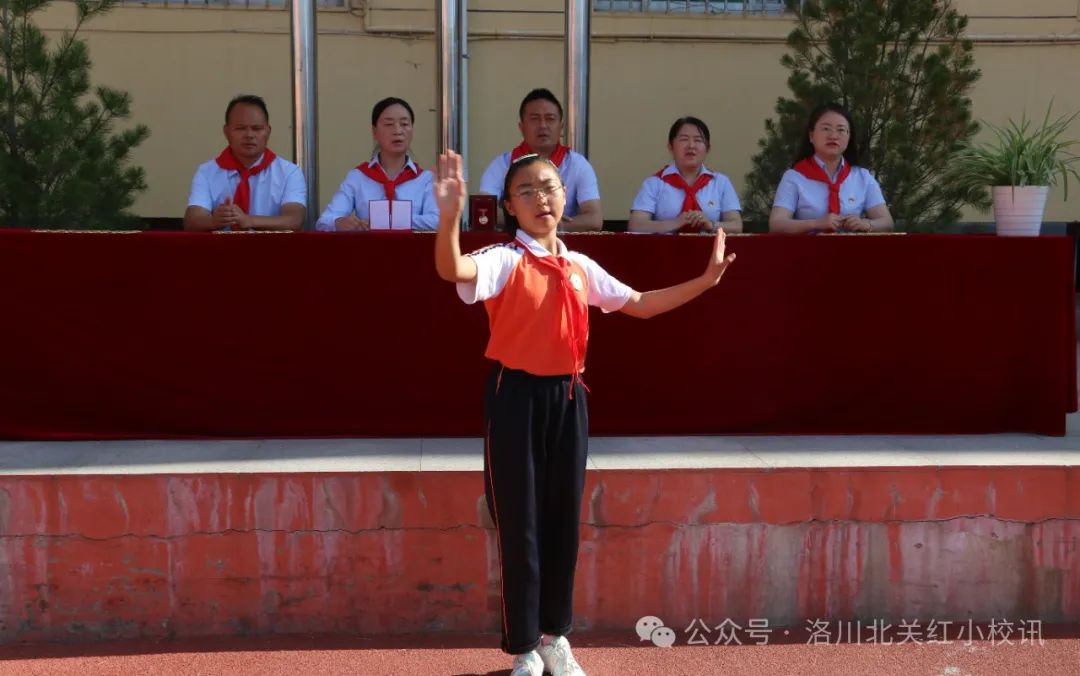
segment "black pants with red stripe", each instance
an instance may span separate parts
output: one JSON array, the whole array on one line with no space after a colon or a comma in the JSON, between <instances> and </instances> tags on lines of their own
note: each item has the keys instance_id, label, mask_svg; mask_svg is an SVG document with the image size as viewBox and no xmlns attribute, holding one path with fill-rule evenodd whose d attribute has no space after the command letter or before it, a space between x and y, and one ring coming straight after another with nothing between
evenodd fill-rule
<instances>
[{"instance_id":1,"label":"black pants with red stripe","mask_svg":"<svg viewBox=\"0 0 1080 676\"><path fill-rule=\"evenodd\" d=\"M502 649L511 654L527 653L538 645L540 632L563 636L571 631L574 577L578 550L580 514L586 467L588 432L587 396L580 382L573 384L573 399L569 398L571 376L539 376L497 365L489 378L486 393L485 494L498 537L502 576Z\"/></svg>"}]
</instances>

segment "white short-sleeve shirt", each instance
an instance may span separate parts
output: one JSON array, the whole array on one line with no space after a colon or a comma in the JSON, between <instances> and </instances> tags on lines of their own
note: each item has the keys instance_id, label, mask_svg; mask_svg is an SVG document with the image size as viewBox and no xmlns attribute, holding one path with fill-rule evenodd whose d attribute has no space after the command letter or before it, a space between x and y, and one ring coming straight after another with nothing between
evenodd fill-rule
<instances>
[{"instance_id":1,"label":"white short-sleeve shirt","mask_svg":"<svg viewBox=\"0 0 1080 676\"><path fill-rule=\"evenodd\" d=\"M523 248L527 247L538 257L553 255L524 231L519 228L514 241L490 246L468 254L477 264L477 278L471 282L456 284L458 295L467 304L488 300L499 295L524 254ZM634 290L610 274L597 263L584 254L568 250L562 240L557 240L558 255L577 263L586 273L588 289L587 300L589 305L599 307L605 312L619 311L633 295Z\"/></svg>"},{"instance_id":2,"label":"white short-sleeve shirt","mask_svg":"<svg viewBox=\"0 0 1080 676\"><path fill-rule=\"evenodd\" d=\"M820 218L828 213L829 186L823 182L810 179L793 169L789 169L783 175L775 196L773 206L783 208L792 212L794 218L800 220L808 220ZM851 215L860 216L869 209L886 203L878 182L866 168L852 165L851 172L840 187L841 216ZM824 168L824 162L815 156L814 160Z\"/></svg>"},{"instance_id":3,"label":"white short-sleeve shirt","mask_svg":"<svg viewBox=\"0 0 1080 676\"><path fill-rule=\"evenodd\" d=\"M570 149L558 171L566 188L566 202L565 215L572 217L579 213L581 203L600 199L597 176L586 157ZM500 204L503 198L502 192L506 174L511 163L511 152L506 152L494 158L482 175L479 191L486 194L495 195Z\"/></svg>"},{"instance_id":4,"label":"white short-sleeve shirt","mask_svg":"<svg viewBox=\"0 0 1080 676\"><path fill-rule=\"evenodd\" d=\"M350 170L316 223L316 229L320 231L336 231L336 219L347 216L354 211L360 219L369 220L369 202L373 200L386 200L386 193L383 185L354 168ZM395 186L395 200L412 201L412 230L436 231L439 218L439 210L433 194L433 173L427 170L421 170L409 157L406 166L420 172L417 177ZM372 167L380 166L377 153L367 164Z\"/></svg>"},{"instance_id":5,"label":"white short-sleeve shirt","mask_svg":"<svg viewBox=\"0 0 1080 676\"><path fill-rule=\"evenodd\" d=\"M281 216L281 205L293 203L306 207L307 190L302 170L295 164L278 156L266 169L249 178L251 197L249 215L258 216ZM187 206L196 206L211 211L227 199L233 197L240 180L240 171L223 169L213 159L199 166L194 175Z\"/></svg>"},{"instance_id":6,"label":"white short-sleeve shirt","mask_svg":"<svg viewBox=\"0 0 1080 676\"><path fill-rule=\"evenodd\" d=\"M630 210L650 213L655 220L667 220L676 218L682 210L682 206L685 199L685 191L666 182L655 175L645 178ZM712 180L697 192L697 200L703 212L710 221L720 221L723 213L733 211L741 211L741 205L731 181L723 174L712 171L703 165L701 169L702 173L712 176ZM678 172L678 168L672 162L662 172L662 177Z\"/></svg>"}]
</instances>

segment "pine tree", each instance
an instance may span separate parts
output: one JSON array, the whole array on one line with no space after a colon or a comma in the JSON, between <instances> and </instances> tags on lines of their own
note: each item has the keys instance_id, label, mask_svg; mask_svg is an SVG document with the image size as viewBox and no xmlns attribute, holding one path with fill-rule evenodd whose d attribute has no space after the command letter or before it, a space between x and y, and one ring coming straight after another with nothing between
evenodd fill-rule
<instances>
[{"instance_id":1,"label":"pine tree","mask_svg":"<svg viewBox=\"0 0 1080 676\"><path fill-rule=\"evenodd\" d=\"M130 117L131 98L127 93L102 86L91 88L89 50L77 34L85 22L110 10L118 0L75 0L76 18L74 27L51 42L31 19L52 0L0 0L0 200L0 226L43 228L113 228L134 227L138 220L124 211L132 205L136 194L146 189L144 170L129 164L131 150L150 135L147 126L139 125L116 131L117 123Z\"/></svg>"},{"instance_id":2,"label":"pine tree","mask_svg":"<svg viewBox=\"0 0 1080 676\"><path fill-rule=\"evenodd\" d=\"M820 103L836 101L852 112L863 163L878 179L898 228L910 231L931 230L956 222L963 206L988 207L986 190L952 178L954 157L978 131L968 94L981 73L974 67L973 44L963 37L968 21L946 0L787 0L788 9L796 16L796 26L787 39L789 51L780 62L791 71L787 82L793 96L779 98L775 110L778 118L765 121L766 132L747 178L744 208L748 221L767 222L775 190L805 133L809 112Z\"/></svg>"}]
</instances>

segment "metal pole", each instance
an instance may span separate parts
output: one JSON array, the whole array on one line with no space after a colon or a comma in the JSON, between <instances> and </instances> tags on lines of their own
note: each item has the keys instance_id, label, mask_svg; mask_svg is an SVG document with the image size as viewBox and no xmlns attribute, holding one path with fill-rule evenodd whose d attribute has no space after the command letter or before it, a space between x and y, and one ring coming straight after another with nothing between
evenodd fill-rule
<instances>
[{"instance_id":1,"label":"metal pole","mask_svg":"<svg viewBox=\"0 0 1080 676\"><path fill-rule=\"evenodd\" d=\"M590 60L591 4L590 0L566 0L565 11L565 39L566 131L568 144L578 152L587 155L588 151L589 83Z\"/></svg>"},{"instance_id":2,"label":"metal pole","mask_svg":"<svg viewBox=\"0 0 1080 676\"><path fill-rule=\"evenodd\" d=\"M315 0L291 0L290 14L293 112L293 146L295 163L303 170L307 188L307 202L304 229L311 229L318 216L319 196L318 192L317 129L316 8Z\"/></svg>"},{"instance_id":3,"label":"metal pole","mask_svg":"<svg viewBox=\"0 0 1080 676\"><path fill-rule=\"evenodd\" d=\"M459 69L458 104L456 109L455 122L458 130L459 152L462 158L463 173L466 180L468 180L468 63L469 56L468 35L468 0L456 0L458 9L458 59Z\"/></svg>"},{"instance_id":4,"label":"metal pole","mask_svg":"<svg viewBox=\"0 0 1080 676\"><path fill-rule=\"evenodd\" d=\"M460 32L458 26L460 14L458 7L460 0L436 0L436 12L438 19L437 44L438 78L437 86L439 115L438 120L438 144L439 152L444 153L448 150L461 151L460 123L459 118L461 49L459 43Z\"/></svg>"}]
</instances>

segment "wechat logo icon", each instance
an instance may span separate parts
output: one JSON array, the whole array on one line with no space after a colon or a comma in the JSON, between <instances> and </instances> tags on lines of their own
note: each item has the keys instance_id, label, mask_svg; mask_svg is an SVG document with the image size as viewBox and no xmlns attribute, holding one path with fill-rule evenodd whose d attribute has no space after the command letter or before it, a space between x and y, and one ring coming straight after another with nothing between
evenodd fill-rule
<instances>
[{"instance_id":1,"label":"wechat logo icon","mask_svg":"<svg viewBox=\"0 0 1080 676\"><path fill-rule=\"evenodd\" d=\"M640 641L651 641L655 646L663 648L669 648L674 645L676 636L674 630L665 626L663 622L660 618L653 616L644 616L637 621L635 629Z\"/></svg>"}]
</instances>

